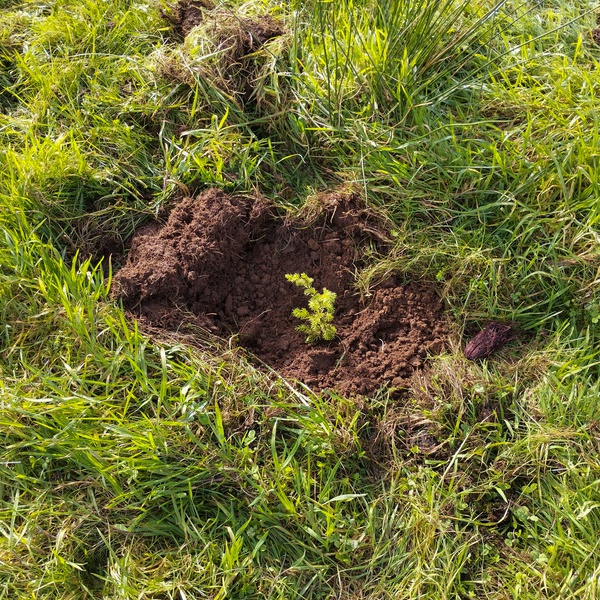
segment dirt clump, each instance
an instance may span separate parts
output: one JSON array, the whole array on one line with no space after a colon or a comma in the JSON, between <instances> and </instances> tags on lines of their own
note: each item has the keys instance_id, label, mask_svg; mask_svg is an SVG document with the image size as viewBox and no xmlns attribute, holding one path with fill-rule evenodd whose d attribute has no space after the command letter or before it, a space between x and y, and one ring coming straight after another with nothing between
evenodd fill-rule
<instances>
[{"instance_id":1,"label":"dirt clump","mask_svg":"<svg viewBox=\"0 0 600 600\"><path fill-rule=\"evenodd\" d=\"M215 9L206 17L196 36L189 40L191 46L201 45L203 56L210 56L210 60L204 60L196 66L211 83L239 101L243 107L253 103L255 91L262 78L263 69L274 56L272 51L264 47L266 43L283 35L284 31L283 23L270 15L259 15L251 17L241 16L223 9Z\"/></svg>"},{"instance_id":2,"label":"dirt clump","mask_svg":"<svg viewBox=\"0 0 600 600\"><path fill-rule=\"evenodd\" d=\"M270 15L261 15L253 17L242 17L229 12L221 11L215 11L212 15L210 21L207 20L205 31L218 49L225 55L225 62L230 65L239 64L243 59L263 46L266 42L283 34L283 28L282 23Z\"/></svg>"},{"instance_id":3,"label":"dirt clump","mask_svg":"<svg viewBox=\"0 0 600 600\"><path fill-rule=\"evenodd\" d=\"M241 108L252 109L258 107L264 95L269 95L264 89L272 69L272 62L280 56L285 44L283 36L285 31L283 22L268 14L249 16L238 14L229 8L214 6L210 0L180 0L166 7L161 14L170 25L170 31L174 40L183 43L181 56L177 57L167 55L158 59L159 73L168 80L193 86L194 78L200 78L227 95L229 100L235 100ZM267 44L277 38L282 38L282 44Z\"/></svg>"},{"instance_id":4,"label":"dirt clump","mask_svg":"<svg viewBox=\"0 0 600 600\"><path fill-rule=\"evenodd\" d=\"M441 352L447 333L442 303L431 285L413 282L403 286L392 277L363 298L355 291L355 271L363 267L366 249L381 249L385 238L384 223L353 194L332 194L320 198L319 209L282 220L260 199L228 195L213 188L194 198L185 198L171 212L166 223L146 226L135 235L127 262L115 277L114 292L131 309L154 325L178 329L186 320L200 325L221 336L237 339L239 344L286 377L297 379L317 390L331 388L343 394L370 394L386 384L403 389L414 372L422 368L427 355ZM307 345L304 334L297 331L298 320L291 315L294 308L306 306L307 299L300 289L285 279L286 273L306 273L315 280L314 285L319 290L324 287L336 293L334 323L338 331L334 341Z\"/></svg>"},{"instance_id":5,"label":"dirt clump","mask_svg":"<svg viewBox=\"0 0 600 600\"><path fill-rule=\"evenodd\" d=\"M161 16L170 23L173 30L177 36L183 39L198 25L203 21L203 11L212 9L214 4L209 0L180 0L161 11Z\"/></svg>"}]
</instances>

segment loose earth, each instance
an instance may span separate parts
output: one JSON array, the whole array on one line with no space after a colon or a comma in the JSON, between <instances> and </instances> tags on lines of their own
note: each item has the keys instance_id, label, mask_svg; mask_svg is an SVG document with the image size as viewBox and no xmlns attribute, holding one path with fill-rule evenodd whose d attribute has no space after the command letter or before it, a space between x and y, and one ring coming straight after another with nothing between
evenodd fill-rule
<instances>
[{"instance_id":1,"label":"loose earth","mask_svg":"<svg viewBox=\"0 0 600 600\"><path fill-rule=\"evenodd\" d=\"M153 223L136 232L125 266L115 275L114 292L128 308L158 327L178 328L186 321L192 321L221 336L233 339L286 378L296 379L316 390L329 388L343 394L371 395L384 386L404 389L415 370L421 369L427 356L441 352L447 336L447 322L441 301L432 285L415 282L402 285L392 277L363 297L355 290L355 273L364 266L366 249L382 249L384 234L382 220L365 208L360 199L352 194L332 194L321 197L313 214L282 219L263 200L242 196L231 196L211 188L195 198L185 198L173 209L165 224ZM338 333L334 341L307 345L304 334L295 330L300 321L291 315L294 308L307 306L307 299L300 289L285 279L286 273L307 273L319 291L325 287L337 293L334 321Z\"/></svg>"}]
</instances>

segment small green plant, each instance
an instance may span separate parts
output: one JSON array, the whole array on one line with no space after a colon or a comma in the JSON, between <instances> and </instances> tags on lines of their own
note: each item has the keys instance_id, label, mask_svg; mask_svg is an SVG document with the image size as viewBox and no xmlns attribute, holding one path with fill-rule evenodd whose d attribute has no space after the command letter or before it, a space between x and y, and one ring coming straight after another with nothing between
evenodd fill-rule
<instances>
[{"instance_id":1,"label":"small green plant","mask_svg":"<svg viewBox=\"0 0 600 600\"><path fill-rule=\"evenodd\" d=\"M331 323L333 319L334 309L334 305L337 295L333 292L324 287L320 294L312 285L314 280L305 273L299 274L285 274L287 280L304 289L304 294L309 297L308 308L295 308L292 312L293 316L307 322L296 327L297 330L307 334L306 343L313 343L322 339L328 341L333 339L336 334L336 328Z\"/></svg>"}]
</instances>

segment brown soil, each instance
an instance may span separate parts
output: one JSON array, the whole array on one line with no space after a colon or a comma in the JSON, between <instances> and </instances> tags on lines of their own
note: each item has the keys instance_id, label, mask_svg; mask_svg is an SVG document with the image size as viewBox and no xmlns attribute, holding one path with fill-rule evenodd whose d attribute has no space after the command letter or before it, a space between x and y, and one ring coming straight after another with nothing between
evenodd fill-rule
<instances>
[{"instance_id":1,"label":"brown soil","mask_svg":"<svg viewBox=\"0 0 600 600\"><path fill-rule=\"evenodd\" d=\"M282 23L269 15L260 15L253 17L241 17L227 11L214 10L206 20L202 28L207 40L211 40L215 57L212 74L212 83L238 99L244 105L248 104L255 90L263 64L270 54L258 51L268 42L282 35L284 31Z\"/></svg>"},{"instance_id":2,"label":"brown soil","mask_svg":"<svg viewBox=\"0 0 600 600\"><path fill-rule=\"evenodd\" d=\"M149 224L135 235L127 262L115 277L115 294L123 299L125 305L153 324L174 329L191 320L221 336L238 336L239 344L286 377L297 379L318 390L331 387L344 394L371 394L384 384L404 388L414 371L421 368L427 355L441 352L447 332L442 304L433 287L419 283L401 285L392 278L371 291L371 295L361 300L354 287L354 272L363 266L366 249L382 249L385 232L383 220L363 206L354 195L332 194L321 198L313 214L285 220L276 216L263 200L230 196L213 188L194 198L184 198L173 210L165 224ZM299 321L291 315L293 308L307 306L303 292L284 278L286 273L304 273L314 278L317 290L325 287L338 294L334 321L338 336L333 342L307 345L303 334L295 330Z\"/></svg>"},{"instance_id":3,"label":"brown soil","mask_svg":"<svg viewBox=\"0 0 600 600\"><path fill-rule=\"evenodd\" d=\"M181 0L171 5L168 10L162 10L162 15L171 25L174 31L179 37L183 38L189 34L193 28L200 24L203 18L203 9L213 9L212 1L208 0Z\"/></svg>"},{"instance_id":4,"label":"brown soil","mask_svg":"<svg viewBox=\"0 0 600 600\"><path fill-rule=\"evenodd\" d=\"M220 24L220 38L218 42L219 47L229 48L223 57L223 76L224 82L229 92L238 96L243 105L247 105L253 94L260 70L261 62L260 58L254 54L267 42L283 34L283 29L280 22L268 15L264 15L254 18L243 18L229 24L234 26L229 28L227 20Z\"/></svg>"},{"instance_id":5,"label":"brown soil","mask_svg":"<svg viewBox=\"0 0 600 600\"><path fill-rule=\"evenodd\" d=\"M173 36L178 41L184 40L195 27L205 46L205 53L211 57L197 65L191 58L185 67L174 60L161 60L159 66L161 75L174 82L193 85L193 72L240 103L245 108L252 108L259 104L257 90L263 77L262 73L265 66L275 56L272 51L262 48L266 43L284 34L283 22L267 14L250 17L241 16L229 9L221 7L214 7L211 0L179 0L162 11L163 18L169 22Z\"/></svg>"}]
</instances>

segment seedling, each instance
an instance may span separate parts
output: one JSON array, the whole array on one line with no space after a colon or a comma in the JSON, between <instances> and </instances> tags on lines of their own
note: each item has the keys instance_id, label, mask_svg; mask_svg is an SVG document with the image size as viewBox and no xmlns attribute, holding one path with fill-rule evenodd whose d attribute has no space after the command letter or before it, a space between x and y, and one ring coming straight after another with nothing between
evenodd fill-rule
<instances>
[{"instance_id":1,"label":"seedling","mask_svg":"<svg viewBox=\"0 0 600 600\"><path fill-rule=\"evenodd\" d=\"M336 328L331 323L333 319L334 309L334 305L337 295L333 292L324 287L320 294L312 285L314 280L305 273L299 274L285 274L287 280L304 289L304 294L309 297L308 308L295 308L292 312L293 316L306 322L296 327L297 330L307 334L306 343L313 343L323 340L330 341L336 336Z\"/></svg>"}]
</instances>

